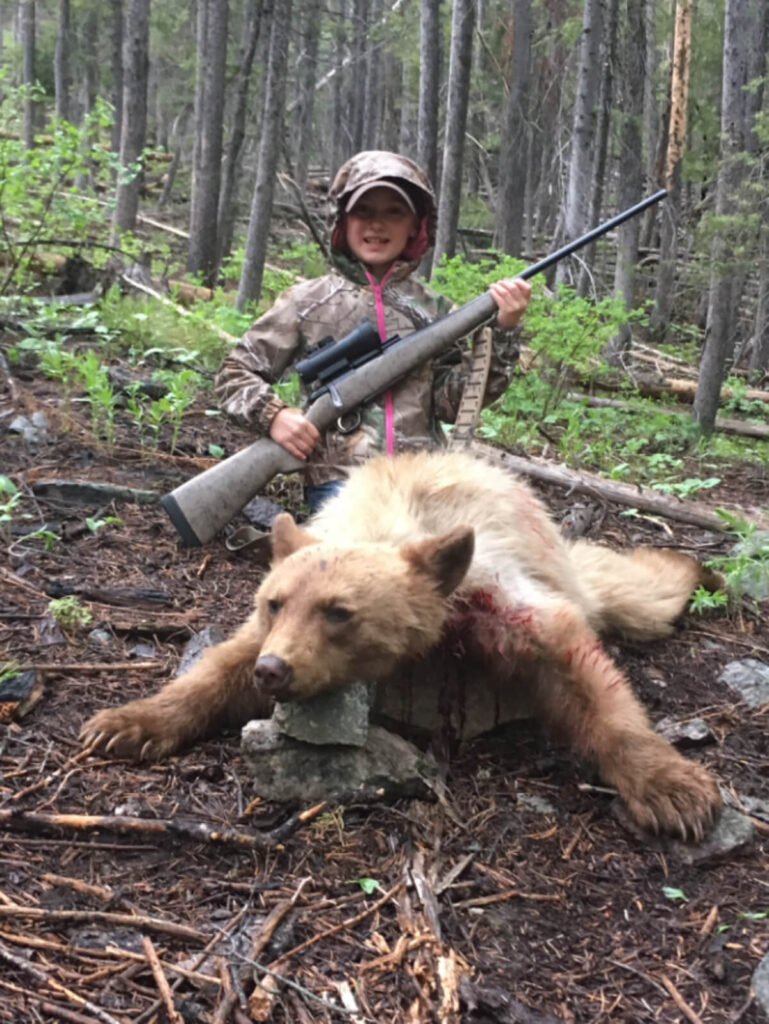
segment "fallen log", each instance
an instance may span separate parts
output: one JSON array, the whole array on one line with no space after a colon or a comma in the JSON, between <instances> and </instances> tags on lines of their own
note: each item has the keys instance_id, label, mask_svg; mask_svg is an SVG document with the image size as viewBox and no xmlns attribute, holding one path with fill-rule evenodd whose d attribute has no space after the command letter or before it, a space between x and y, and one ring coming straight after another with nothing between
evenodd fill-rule
<instances>
[{"instance_id":1,"label":"fallen log","mask_svg":"<svg viewBox=\"0 0 769 1024\"><path fill-rule=\"evenodd\" d=\"M726 522L704 503L684 500L643 487L606 479L585 471L578 473L563 466L554 465L541 460L516 456L474 440L470 449L483 457L516 473L578 492L594 496L710 531L725 532L728 528ZM769 518L757 510L733 509L730 510L763 531L769 529Z\"/></svg>"},{"instance_id":2,"label":"fallen log","mask_svg":"<svg viewBox=\"0 0 769 1024\"><path fill-rule=\"evenodd\" d=\"M655 379L639 377L633 380L633 384L636 390L643 396L652 397L671 395L682 401L692 403L694 399L698 385L698 381L676 378ZM739 396L749 401L769 402L769 392L755 388L747 387ZM601 380L600 388L607 390L620 390L626 386L620 381ZM724 385L721 390L720 395L722 399L729 399L735 397L734 389Z\"/></svg>"},{"instance_id":3,"label":"fallen log","mask_svg":"<svg viewBox=\"0 0 769 1024\"><path fill-rule=\"evenodd\" d=\"M735 419L717 417L715 423L715 429L720 432L762 439L769 438L769 425L750 423ZM572 393L567 396L569 400L581 402L590 407L603 408L614 408L629 412L639 412L646 411L630 403L615 399ZM675 409L660 407L653 411L681 418L690 414Z\"/></svg>"}]
</instances>

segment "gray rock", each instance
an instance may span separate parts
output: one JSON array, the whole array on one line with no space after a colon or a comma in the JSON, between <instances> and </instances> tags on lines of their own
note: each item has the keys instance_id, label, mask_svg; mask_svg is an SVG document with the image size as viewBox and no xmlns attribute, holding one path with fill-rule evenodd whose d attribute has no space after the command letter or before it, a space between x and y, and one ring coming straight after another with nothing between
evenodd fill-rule
<instances>
[{"instance_id":1,"label":"gray rock","mask_svg":"<svg viewBox=\"0 0 769 1024\"><path fill-rule=\"evenodd\" d=\"M95 645L103 647L109 646L112 642L113 638L111 633L108 630L98 627L91 630L87 635L87 640Z\"/></svg>"},{"instance_id":2,"label":"gray rock","mask_svg":"<svg viewBox=\"0 0 769 1024\"><path fill-rule=\"evenodd\" d=\"M226 638L224 632L217 627L206 627L198 633L192 636L185 646L182 654L177 672L177 676L183 675L200 657L206 648L220 643Z\"/></svg>"},{"instance_id":3,"label":"gray rock","mask_svg":"<svg viewBox=\"0 0 769 1024\"><path fill-rule=\"evenodd\" d=\"M154 646L145 642L140 642L128 649L127 653L129 657L140 659L151 659L156 657L157 653Z\"/></svg>"},{"instance_id":4,"label":"gray rock","mask_svg":"<svg viewBox=\"0 0 769 1024\"><path fill-rule=\"evenodd\" d=\"M748 817L731 807L725 807L715 827L700 843L686 844L673 840L669 841L670 851L686 864L695 865L705 865L729 860L753 846L756 832L755 827Z\"/></svg>"},{"instance_id":5,"label":"gray rock","mask_svg":"<svg viewBox=\"0 0 769 1024\"><path fill-rule=\"evenodd\" d=\"M516 797L516 803L529 810L542 814L557 814L556 808L547 800L535 794L518 793Z\"/></svg>"},{"instance_id":6,"label":"gray rock","mask_svg":"<svg viewBox=\"0 0 769 1024\"><path fill-rule=\"evenodd\" d=\"M714 737L707 723L701 718L695 718L685 721L681 721L671 718L663 718L655 726L655 731L669 742L680 748L689 748L701 746L713 741Z\"/></svg>"},{"instance_id":7,"label":"gray rock","mask_svg":"<svg viewBox=\"0 0 769 1024\"><path fill-rule=\"evenodd\" d=\"M12 420L8 427L9 432L19 434L28 445L35 446L45 443L47 439L47 420L43 412L38 410L29 417L18 415Z\"/></svg>"},{"instance_id":8,"label":"gray rock","mask_svg":"<svg viewBox=\"0 0 769 1024\"><path fill-rule=\"evenodd\" d=\"M758 707L769 702L769 666L756 659L746 658L729 663L721 673L719 680L733 690L751 707Z\"/></svg>"},{"instance_id":9,"label":"gray rock","mask_svg":"<svg viewBox=\"0 0 769 1024\"><path fill-rule=\"evenodd\" d=\"M265 799L306 803L364 787L382 788L387 796L425 796L429 789L429 784L437 775L437 766L431 756L422 753L406 740L379 727L371 726L365 747L355 747L337 744L326 746L305 743L291 738L282 733L273 719L249 722L242 731L242 752L255 778L256 791Z\"/></svg>"},{"instance_id":10,"label":"gray rock","mask_svg":"<svg viewBox=\"0 0 769 1024\"><path fill-rule=\"evenodd\" d=\"M753 974L751 984L751 988L759 1005L763 1010L767 1017L769 1017L769 953L767 953L759 963Z\"/></svg>"},{"instance_id":11,"label":"gray rock","mask_svg":"<svg viewBox=\"0 0 769 1024\"><path fill-rule=\"evenodd\" d=\"M272 717L279 730L287 736L307 743L325 745L338 744L361 747L365 745L369 729L369 687L363 683L354 683L334 693L326 694L300 702L278 703Z\"/></svg>"}]
</instances>

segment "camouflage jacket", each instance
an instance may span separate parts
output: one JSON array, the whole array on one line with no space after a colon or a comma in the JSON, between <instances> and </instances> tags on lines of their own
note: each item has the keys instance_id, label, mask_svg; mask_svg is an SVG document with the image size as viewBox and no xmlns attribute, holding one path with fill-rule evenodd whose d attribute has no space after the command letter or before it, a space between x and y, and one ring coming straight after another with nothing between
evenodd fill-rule
<instances>
[{"instance_id":1,"label":"camouflage jacket","mask_svg":"<svg viewBox=\"0 0 769 1024\"><path fill-rule=\"evenodd\" d=\"M216 379L217 396L224 411L260 436L267 436L273 417L286 405L272 387L311 346L330 336L339 340L366 318L377 323L374 295L361 265L340 248L338 228L340 204L332 230L332 256L336 269L323 277L295 285L280 295L270 310L257 320L226 357ZM435 360L419 368L392 388L395 451L445 444L441 421L453 423L470 363L470 342L457 343ZM328 429L308 460L305 478L311 485L346 477L349 468L384 450L384 399L374 399L361 410L361 422L354 430ZM450 303L411 276L418 260L397 261L381 292L388 337L409 334L449 311ZM398 179L413 182L419 168L395 154L366 153L354 158L339 172L332 188L342 197L361 183L361 175L381 177L389 161L397 161ZM499 396L508 385L514 348L509 332L495 331L495 349L485 397L487 403ZM424 219L425 247L432 242L434 210L430 188L423 176L419 183L430 199Z\"/></svg>"}]
</instances>

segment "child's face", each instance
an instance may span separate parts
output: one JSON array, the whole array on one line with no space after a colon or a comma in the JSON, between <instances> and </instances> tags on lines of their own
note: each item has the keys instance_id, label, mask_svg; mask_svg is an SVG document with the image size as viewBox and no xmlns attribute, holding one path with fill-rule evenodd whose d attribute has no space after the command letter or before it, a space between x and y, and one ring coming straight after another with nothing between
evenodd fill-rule
<instances>
[{"instance_id":1,"label":"child's face","mask_svg":"<svg viewBox=\"0 0 769 1024\"><path fill-rule=\"evenodd\" d=\"M352 209L346 215L346 239L348 247L360 261L370 267L378 280L401 254L417 230L417 218L406 203L397 193L386 187L378 187L365 192Z\"/></svg>"}]
</instances>

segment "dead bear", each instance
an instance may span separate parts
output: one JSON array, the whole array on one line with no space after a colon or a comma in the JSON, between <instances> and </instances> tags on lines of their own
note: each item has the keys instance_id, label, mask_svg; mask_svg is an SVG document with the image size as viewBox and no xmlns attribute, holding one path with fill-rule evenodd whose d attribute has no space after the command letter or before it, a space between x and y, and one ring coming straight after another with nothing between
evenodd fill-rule
<instances>
[{"instance_id":1,"label":"dead bear","mask_svg":"<svg viewBox=\"0 0 769 1024\"><path fill-rule=\"evenodd\" d=\"M427 657L446 635L461 630L465 647L480 651L495 674L504 674L505 684L524 689L546 723L580 755L594 761L603 780L617 789L634 819L644 828L699 839L713 823L722 805L717 784L702 766L686 759L654 732L625 678L602 647L597 633L610 630L639 639L666 636L697 585L715 586L719 581L696 561L675 551L642 548L620 553L587 541L566 542L529 486L510 474L465 453L414 453L373 460L354 471L339 495L328 502L305 531L284 513L273 526L273 566L256 593L254 613L227 641L209 649L198 663L155 695L96 713L83 727L82 740L122 756L161 759L201 736L267 713L271 700L299 700L362 679L384 679L405 662Z\"/></svg>"}]
</instances>

